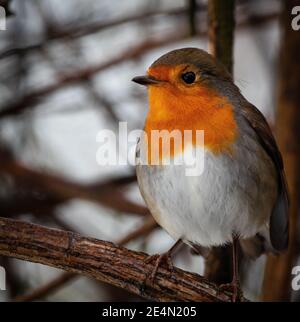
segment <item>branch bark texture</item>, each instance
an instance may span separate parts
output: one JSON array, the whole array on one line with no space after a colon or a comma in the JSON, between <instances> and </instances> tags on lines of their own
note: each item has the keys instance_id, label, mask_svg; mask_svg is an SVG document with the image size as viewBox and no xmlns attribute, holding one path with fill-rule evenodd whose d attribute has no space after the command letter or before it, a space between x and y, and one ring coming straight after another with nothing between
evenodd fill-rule
<instances>
[{"instance_id":1,"label":"branch bark texture","mask_svg":"<svg viewBox=\"0 0 300 322\"><path fill-rule=\"evenodd\" d=\"M159 267L154 284L146 281L146 274L152 271L154 264L144 264L148 254L129 250L123 247L119 247L109 242L81 236L72 232L52 229L29 223L0 217L0 255L12 257L24 260L43 264L75 273L82 274L124 289L147 299L158 301L206 301L210 302L221 301L231 301L232 293L219 290L217 286L209 282L201 276L175 268L173 272L168 271L164 266Z\"/></svg>"}]
</instances>

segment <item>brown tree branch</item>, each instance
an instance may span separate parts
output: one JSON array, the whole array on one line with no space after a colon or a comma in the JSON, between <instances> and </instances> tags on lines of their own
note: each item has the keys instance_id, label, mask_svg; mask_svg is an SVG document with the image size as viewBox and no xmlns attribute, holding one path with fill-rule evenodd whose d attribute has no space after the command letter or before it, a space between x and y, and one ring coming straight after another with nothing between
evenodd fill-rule
<instances>
[{"instance_id":1,"label":"brown tree branch","mask_svg":"<svg viewBox=\"0 0 300 322\"><path fill-rule=\"evenodd\" d=\"M229 0L225 1L221 0L209 0L208 4L209 26L208 30L209 36L209 50L211 54L218 58L227 68L230 73L232 73L233 59L233 38L235 23L234 13L235 11L235 0Z\"/></svg>"},{"instance_id":2,"label":"brown tree branch","mask_svg":"<svg viewBox=\"0 0 300 322\"><path fill-rule=\"evenodd\" d=\"M17 296L13 301L22 302L27 302L36 300L46 296L53 292L62 287L67 283L73 280L80 275L70 273L68 272L64 272L57 277L48 282L44 285L38 287L32 290L28 293L23 295ZM156 228L158 227L157 222L150 216L145 218L144 223L139 227L133 231L129 233L118 241L115 243L120 246L123 246L132 241L142 236L146 236Z\"/></svg>"},{"instance_id":3,"label":"brown tree branch","mask_svg":"<svg viewBox=\"0 0 300 322\"><path fill-rule=\"evenodd\" d=\"M159 301L230 301L232 294L221 290L201 276L175 268L173 272L169 272L163 265L158 270L155 282L145 284L145 275L153 269L153 264L145 264L147 254L126 249L122 247L118 247L112 243L91 238L83 237L75 233L52 229L11 219L0 218L0 255L12 257L63 269L70 272L82 274L124 289L130 292L148 299Z\"/></svg>"},{"instance_id":4,"label":"brown tree branch","mask_svg":"<svg viewBox=\"0 0 300 322\"><path fill-rule=\"evenodd\" d=\"M196 22L196 12L197 4L196 0L188 0L188 16L189 28L189 32L190 36L195 36L196 34L197 29Z\"/></svg>"}]
</instances>

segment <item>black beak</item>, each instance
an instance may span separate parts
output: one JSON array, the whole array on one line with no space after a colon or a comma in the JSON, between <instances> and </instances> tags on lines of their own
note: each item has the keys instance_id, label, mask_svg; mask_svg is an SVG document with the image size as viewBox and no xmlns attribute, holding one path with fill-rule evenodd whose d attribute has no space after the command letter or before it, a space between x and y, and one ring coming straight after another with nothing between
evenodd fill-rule
<instances>
[{"instance_id":1,"label":"black beak","mask_svg":"<svg viewBox=\"0 0 300 322\"><path fill-rule=\"evenodd\" d=\"M146 85L144 86L151 85L156 85L161 83L162 82L152 77L148 76L137 76L132 79L132 81L141 85Z\"/></svg>"}]
</instances>

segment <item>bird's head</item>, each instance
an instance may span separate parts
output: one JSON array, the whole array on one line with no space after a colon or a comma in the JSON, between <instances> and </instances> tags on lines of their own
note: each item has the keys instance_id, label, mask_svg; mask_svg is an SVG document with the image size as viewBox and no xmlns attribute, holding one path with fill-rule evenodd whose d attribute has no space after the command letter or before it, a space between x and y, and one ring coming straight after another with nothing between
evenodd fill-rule
<instances>
[{"instance_id":1,"label":"bird's head","mask_svg":"<svg viewBox=\"0 0 300 322\"><path fill-rule=\"evenodd\" d=\"M215 58L203 50L195 48L181 48L183 49L174 50L162 56L153 63L148 70L147 75L134 77L133 81L139 84L148 86L150 99L150 107L152 106L151 99L153 97L157 100L167 98L163 103L165 109L174 103L180 108L187 104L191 107L191 100L195 101L195 96L198 102L196 103L199 109L199 100L209 97L222 96L219 92L220 83L225 83L232 84L232 78L223 65L218 62Z\"/></svg>"},{"instance_id":2,"label":"bird's head","mask_svg":"<svg viewBox=\"0 0 300 322\"><path fill-rule=\"evenodd\" d=\"M148 70L147 75L133 78L134 82L148 87L149 101L149 111L145 128L148 129L165 129L169 130L178 129L182 130L191 129L203 129L208 140L210 136L214 140L220 136L223 142L223 136L232 138L236 127L233 114L233 106L229 101L225 92L234 86L231 76L223 65L218 62L215 58L203 50L195 48L181 48L183 49L174 50L162 56L153 63Z\"/></svg>"},{"instance_id":3,"label":"bird's head","mask_svg":"<svg viewBox=\"0 0 300 322\"><path fill-rule=\"evenodd\" d=\"M214 79L231 81L231 76L223 65L219 63L216 59L205 51L197 48L183 48L168 52L155 61L148 70L148 75L144 76L138 76L132 79L135 82L142 85L162 85L166 83L171 84L179 89L187 90L188 88L192 93L192 90L200 86L212 86L214 83Z\"/></svg>"}]
</instances>

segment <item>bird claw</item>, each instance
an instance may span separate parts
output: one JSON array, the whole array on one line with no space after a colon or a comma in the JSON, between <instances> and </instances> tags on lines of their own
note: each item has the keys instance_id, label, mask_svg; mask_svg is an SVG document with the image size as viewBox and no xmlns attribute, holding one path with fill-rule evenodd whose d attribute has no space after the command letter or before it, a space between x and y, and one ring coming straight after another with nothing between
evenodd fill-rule
<instances>
[{"instance_id":1,"label":"bird claw","mask_svg":"<svg viewBox=\"0 0 300 322\"><path fill-rule=\"evenodd\" d=\"M232 302L241 302L243 298L243 293L241 289L240 285L238 281L233 281L230 283L222 284L219 286L219 290L222 291L228 291L232 293Z\"/></svg>"},{"instance_id":2,"label":"bird claw","mask_svg":"<svg viewBox=\"0 0 300 322\"><path fill-rule=\"evenodd\" d=\"M145 264L149 264L153 262L154 262L154 267L150 275L148 274L147 273L145 281L149 281L148 280L153 284L155 279L156 274L159 267L162 263L165 263L168 267L169 270L173 272L174 268L170 254L167 252L165 253L159 255L159 254L152 255L146 258L144 262Z\"/></svg>"}]
</instances>

